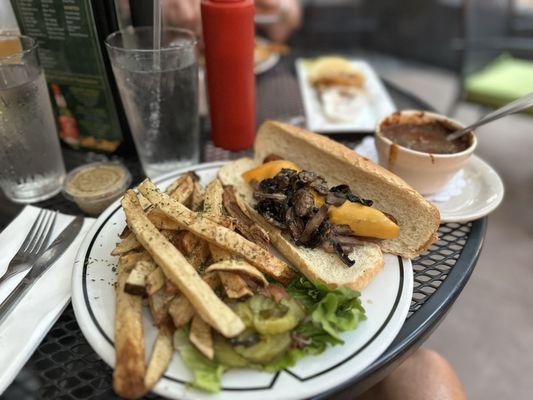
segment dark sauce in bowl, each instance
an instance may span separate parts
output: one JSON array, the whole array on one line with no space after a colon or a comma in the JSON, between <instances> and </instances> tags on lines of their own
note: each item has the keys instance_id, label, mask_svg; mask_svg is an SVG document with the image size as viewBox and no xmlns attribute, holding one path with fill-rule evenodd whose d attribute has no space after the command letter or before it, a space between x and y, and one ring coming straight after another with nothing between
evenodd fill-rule
<instances>
[{"instance_id":1,"label":"dark sauce in bowl","mask_svg":"<svg viewBox=\"0 0 533 400\"><path fill-rule=\"evenodd\" d=\"M431 121L433 122L415 123L406 122L404 123L390 124L384 125L381 129L382 135L398 145L413 150L435 154L451 154L461 152L470 147L472 143L471 133L465 135L453 141L446 140L447 135L458 129L441 121Z\"/></svg>"}]
</instances>

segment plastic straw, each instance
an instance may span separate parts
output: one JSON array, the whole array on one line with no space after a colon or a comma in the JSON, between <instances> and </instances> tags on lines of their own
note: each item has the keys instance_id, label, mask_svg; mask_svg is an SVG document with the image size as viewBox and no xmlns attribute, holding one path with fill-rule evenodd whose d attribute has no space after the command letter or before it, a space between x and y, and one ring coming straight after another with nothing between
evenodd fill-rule
<instances>
[{"instance_id":1,"label":"plastic straw","mask_svg":"<svg viewBox=\"0 0 533 400\"><path fill-rule=\"evenodd\" d=\"M153 47L155 51L154 54L154 69L159 70L160 68L160 56L159 51L161 47L161 32L162 28L161 15L161 4L160 0L153 0Z\"/></svg>"}]
</instances>

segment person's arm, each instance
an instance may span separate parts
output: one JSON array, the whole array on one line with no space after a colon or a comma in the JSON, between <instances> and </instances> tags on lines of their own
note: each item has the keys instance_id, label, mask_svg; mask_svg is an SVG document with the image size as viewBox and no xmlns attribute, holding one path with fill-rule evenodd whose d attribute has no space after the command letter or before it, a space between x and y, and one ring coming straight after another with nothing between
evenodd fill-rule
<instances>
[{"instance_id":1,"label":"person's arm","mask_svg":"<svg viewBox=\"0 0 533 400\"><path fill-rule=\"evenodd\" d=\"M200 0L163 0L162 3L163 10L162 11L164 21L166 25L181 28L192 30L196 35L201 35L201 23Z\"/></svg>"},{"instance_id":2,"label":"person's arm","mask_svg":"<svg viewBox=\"0 0 533 400\"><path fill-rule=\"evenodd\" d=\"M280 16L279 22L261 25L262 30L274 41L279 42L284 42L301 23L301 10L299 0L255 0L256 14L271 14ZM201 23L200 0L163 0L163 15L166 25L189 29L195 32L196 34L201 35Z\"/></svg>"},{"instance_id":3,"label":"person's arm","mask_svg":"<svg viewBox=\"0 0 533 400\"><path fill-rule=\"evenodd\" d=\"M261 29L274 41L278 42L282 42L288 39L295 29L299 27L301 22L301 9L299 0L256 0L256 14L272 14L280 16L280 21L272 24L268 24L260 25Z\"/></svg>"},{"instance_id":4,"label":"person's arm","mask_svg":"<svg viewBox=\"0 0 533 400\"><path fill-rule=\"evenodd\" d=\"M421 347L388 376L369 390L353 400L425 400L429 399L450 400L468 400L460 379L454 369L444 357L434 351ZM349 389L333 398L354 398L349 393Z\"/></svg>"}]
</instances>

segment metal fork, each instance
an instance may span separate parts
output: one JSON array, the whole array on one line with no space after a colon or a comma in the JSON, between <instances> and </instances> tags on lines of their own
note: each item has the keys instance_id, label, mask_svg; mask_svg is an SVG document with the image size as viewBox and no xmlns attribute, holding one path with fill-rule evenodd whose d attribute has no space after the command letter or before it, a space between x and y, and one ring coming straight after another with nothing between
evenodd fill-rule
<instances>
[{"instance_id":1,"label":"metal fork","mask_svg":"<svg viewBox=\"0 0 533 400\"><path fill-rule=\"evenodd\" d=\"M57 211L53 212L49 210L41 210L24 241L16 254L11 261L4 275L0 279L0 284L11 277L30 268L37 258L43 253L47 246L52 233L57 215Z\"/></svg>"}]
</instances>

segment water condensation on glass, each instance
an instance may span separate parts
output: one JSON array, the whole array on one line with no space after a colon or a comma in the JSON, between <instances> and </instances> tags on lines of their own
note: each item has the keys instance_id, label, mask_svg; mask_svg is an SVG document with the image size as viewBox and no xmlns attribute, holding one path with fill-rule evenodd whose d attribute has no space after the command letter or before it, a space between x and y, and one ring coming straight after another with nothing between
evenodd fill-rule
<instances>
[{"instance_id":1,"label":"water condensation on glass","mask_svg":"<svg viewBox=\"0 0 533 400\"><path fill-rule=\"evenodd\" d=\"M45 79L41 69L34 65L13 63L0 65L0 185L8 197L15 201L22 202L32 202L48 198L60 191L65 173L55 122Z\"/></svg>"},{"instance_id":2,"label":"water condensation on glass","mask_svg":"<svg viewBox=\"0 0 533 400\"><path fill-rule=\"evenodd\" d=\"M178 51L144 52L119 52L115 55L112 63L114 73L136 147L146 174L152 178L163 173L171 171L177 168L193 164L198 161L198 107L197 100L198 84L197 67L194 51L189 44L191 39L175 39L173 43L184 47Z\"/></svg>"}]
</instances>

